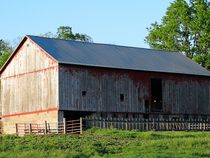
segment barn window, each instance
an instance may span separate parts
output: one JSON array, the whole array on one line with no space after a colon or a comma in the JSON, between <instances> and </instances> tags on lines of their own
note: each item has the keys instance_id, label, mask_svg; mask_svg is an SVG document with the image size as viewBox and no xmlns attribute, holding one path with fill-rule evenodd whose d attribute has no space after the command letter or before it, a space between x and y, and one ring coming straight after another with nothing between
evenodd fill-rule
<instances>
[{"instance_id":1,"label":"barn window","mask_svg":"<svg viewBox=\"0 0 210 158\"><path fill-rule=\"evenodd\" d=\"M86 96L87 91L86 93L86 91L82 91L82 96Z\"/></svg>"},{"instance_id":2,"label":"barn window","mask_svg":"<svg viewBox=\"0 0 210 158\"><path fill-rule=\"evenodd\" d=\"M120 94L120 101L124 101L124 94Z\"/></svg>"}]
</instances>

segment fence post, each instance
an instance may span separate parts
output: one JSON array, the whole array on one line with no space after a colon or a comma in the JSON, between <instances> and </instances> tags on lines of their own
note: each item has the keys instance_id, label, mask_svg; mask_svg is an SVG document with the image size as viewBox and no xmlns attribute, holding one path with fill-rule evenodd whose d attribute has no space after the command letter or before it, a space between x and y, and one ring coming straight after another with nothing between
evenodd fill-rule
<instances>
[{"instance_id":1,"label":"fence post","mask_svg":"<svg viewBox=\"0 0 210 158\"><path fill-rule=\"evenodd\" d=\"M83 123L82 122L82 117L80 117L80 134L82 134L82 129L83 131L82 127Z\"/></svg>"},{"instance_id":2,"label":"fence post","mask_svg":"<svg viewBox=\"0 0 210 158\"><path fill-rule=\"evenodd\" d=\"M156 130L155 125L155 118L153 118L152 122L152 126L151 130L155 131Z\"/></svg>"},{"instance_id":3,"label":"fence post","mask_svg":"<svg viewBox=\"0 0 210 158\"><path fill-rule=\"evenodd\" d=\"M29 134L33 133L32 132L32 126L30 122L29 127Z\"/></svg>"},{"instance_id":4,"label":"fence post","mask_svg":"<svg viewBox=\"0 0 210 158\"><path fill-rule=\"evenodd\" d=\"M45 129L44 130L44 134L47 134L47 121L45 121L44 125Z\"/></svg>"},{"instance_id":5,"label":"fence post","mask_svg":"<svg viewBox=\"0 0 210 158\"><path fill-rule=\"evenodd\" d=\"M65 135L66 133L66 118L63 118L63 131Z\"/></svg>"},{"instance_id":6,"label":"fence post","mask_svg":"<svg viewBox=\"0 0 210 158\"><path fill-rule=\"evenodd\" d=\"M105 118L102 118L103 123L102 121L103 124L103 127L101 128L105 128Z\"/></svg>"},{"instance_id":7,"label":"fence post","mask_svg":"<svg viewBox=\"0 0 210 158\"><path fill-rule=\"evenodd\" d=\"M128 121L129 120L125 119L125 130L128 130Z\"/></svg>"},{"instance_id":8,"label":"fence post","mask_svg":"<svg viewBox=\"0 0 210 158\"><path fill-rule=\"evenodd\" d=\"M16 130L16 134L18 137L18 124L16 122L15 126Z\"/></svg>"}]
</instances>

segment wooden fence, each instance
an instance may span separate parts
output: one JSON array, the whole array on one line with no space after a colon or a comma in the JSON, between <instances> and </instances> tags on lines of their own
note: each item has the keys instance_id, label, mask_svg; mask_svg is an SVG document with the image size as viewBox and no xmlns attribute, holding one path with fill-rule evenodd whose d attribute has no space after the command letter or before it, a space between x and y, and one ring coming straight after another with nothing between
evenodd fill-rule
<instances>
[{"instance_id":1,"label":"wooden fence","mask_svg":"<svg viewBox=\"0 0 210 158\"><path fill-rule=\"evenodd\" d=\"M20 123L16 124L15 129L16 127L16 135L21 136L27 134L45 135L46 134L82 134L83 128L84 125L87 128L97 127L100 128L115 128L125 130L151 131L210 131L210 121L207 119L183 119L179 118L175 119L154 119L132 118L105 118L89 116L83 119L82 118L75 120L67 120L63 119L63 122L55 123L50 123L45 121L45 122L41 124L29 123Z\"/></svg>"},{"instance_id":2,"label":"wooden fence","mask_svg":"<svg viewBox=\"0 0 210 158\"><path fill-rule=\"evenodd\" d=\"M4 133L3 132L3 126L1 120L0 121L0 134Z\"/></svg>"},{"instance_id":3,"label":"wooden fence","mask_svg":"<svg viewBox=\"0 0 210 158\"><path fill-rule=\"evenodd\" d=\"M209 120L195 119L183 119L179 118L175 119L153 119L133 118L111 118L91 117L86 117L84 120L85 126L88 128L94 127L103 128L115 128L125 130L130 130L149 131L153 131L151 130L158 131L205 131L209 131L210 129L210 124Z\"/></svg>"},{"instance_id":4,"label":"wooden fence","mask_svg":"<svg viewBox=\"0 0 210 158\"><path fill-rule=\"evenodd\" d=\"M75 120L71 120L67 121L64 117L63 122L54 123L50 123L46 121L43 123L38 124L36 123L19 123L15 124L16 131L16 135L21 136L25 135L26 134L45 135L46 134L70 134L68 133L75 134L82 134L83 126L82 122L82 118Z\"/></svg>"}]
</instances>

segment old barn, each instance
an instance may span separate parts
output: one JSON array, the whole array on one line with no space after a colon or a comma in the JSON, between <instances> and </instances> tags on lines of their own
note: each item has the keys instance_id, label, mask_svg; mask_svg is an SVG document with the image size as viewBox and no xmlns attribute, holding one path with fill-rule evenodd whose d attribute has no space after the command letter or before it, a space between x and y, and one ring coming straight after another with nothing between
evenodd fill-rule
<instances>
[{"instance_id":1,"label":"old barn","mask_svg":"<svg viewBox=\"0 0 210 158\"><path fill-rule=\"evenodd\" d=\"M210 116L210 72L206 70L180 53L176 52L166 52L157 50L111 45L53 39L34 36L26 36L13 53L0 71L1 77L0 115L3 125L5 134L14 132L14 124L32 122L37 123L45 121L52 122L62 121L63 117L70 119L77 118L91 114L98 115L102 117L142 117L146 118L157 117L180 117L187 118L191 117L206 118Z\"/></svg>"}]
</instances>

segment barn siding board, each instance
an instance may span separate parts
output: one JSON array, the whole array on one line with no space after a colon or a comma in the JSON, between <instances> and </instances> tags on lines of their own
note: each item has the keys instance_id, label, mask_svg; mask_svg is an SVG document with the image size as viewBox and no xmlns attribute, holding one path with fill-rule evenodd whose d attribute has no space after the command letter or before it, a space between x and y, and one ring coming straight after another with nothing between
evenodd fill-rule
<instances>
[{"instance_id":1,"label":"barn siding board","mask_svg":"<svg viewBox=\"0 0 210 158\"><path fill-rule=\"evenodd\" d=\"M209 95L209 90L207 85L209 84L208 80L206 81L202 81L198 83L200 81L191 81L193 80L185 81L174 81L170 80L164 84L164 103L168 110L172 109L171 110L172 113L179 113L198 114L209 114L208 110L209 104L209 100L208 93Z\"/></svg>"},{"instance_id":2,"label":"barn siding board","mask_svg":"<svg viewBox=\"0 0 210 158\"><path fill-rule=\"evenodd\" d=\"M209 84L208 88L209 86L208 93L209 95L208 96L209 100L208 105L208 115L210 112L210 80L208 86Z\"/></svg>"},{"instance_id":3,"label":"barn siding board","mask_svg":"<svg viewBox=\"0 0 210 158\"><path fill-rule=\"evenodd\" d=\"M37 72L39 73L30 74L18 77L6 79L2 79L2 88L6 91L2 93L1 100L3 107L3 115L8 114L18 113L24 111L24 112L40 110L46 109L54 107L58 105L57 99L57 92L56 88L57 82L57 72L56 68L46 72ZM50 76L48 77L46 79L46 76Z\"/></svg>"},{"instance_id":4,"label":"barn siding board","mask_svg":"<svg viewBox=\"0 0 210 158\"><path fill-rule=\"evenodd\" d=\"M45 52L41 49L34 43L28 39L27 39L16 53L15 55L1 74L1 99L0 103L2 107L1 110L2 111L1 115L5 115L18 113L34 111L46 109L58 106L58 64L48 57Z\"/></svg>"},{"instance_id":5,"label":"barn siding board","mask_svg":"<svg viewBox=\"0 0 210 158\"><path fill-rule=\"evenodd\" d=\"M12 62L10 62L1 74L1 78L10 77L17 75L23 74L36 71L39 70L46 69L50 67L55 66L57 63L48 57L45 52L41 49L34 43L29 39L27 39L23 44L16 54L14 56L12 60Z\"/></svg>"},{"instance_id":6,"label":"barn siding board","mask_svg":"<svg viewBox=\"0 0 210 158\"><path fill-rule=\"evenodd\" d=\"M59 81L60 108L64 110L86 111L101 112L120 112L145 113L145 100L150 100L150 82L151 78L162 78L163 98L163 113L168 114L210 114L208 111L209 107L209 78L183 75L166 74L147 72L129 71L125 70L107 69L75 66L59 65ZM124 94L124 101L120 101L120 94ZM87 91L86 96L82 96L82 91Z\"/></svg>"}]
</instances>

